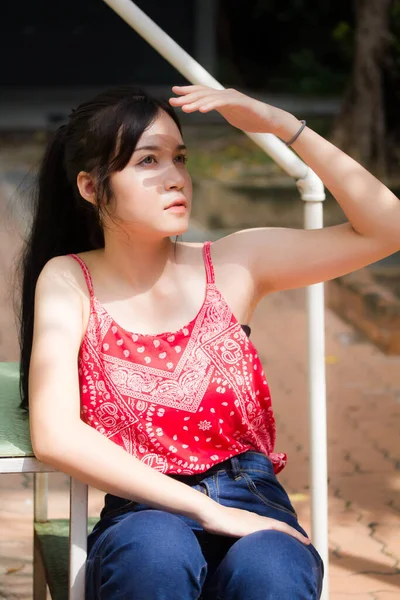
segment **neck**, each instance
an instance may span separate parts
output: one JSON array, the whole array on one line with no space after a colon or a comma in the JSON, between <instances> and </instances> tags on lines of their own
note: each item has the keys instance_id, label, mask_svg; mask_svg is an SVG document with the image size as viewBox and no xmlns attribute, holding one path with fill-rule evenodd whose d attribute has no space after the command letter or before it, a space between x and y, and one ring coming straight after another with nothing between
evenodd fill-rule
<instances>
[{"instance_id":1,"label":"neck","mask_svg":"<svg viewBox=\"0 0 400 600\"><path fill-rule=\"evenodd\" d=\"M104 268L117 283L120 287L125 285L139 293L151 289L160 279L171 276L174 262L174 244L169 237L154 239L144 239L136 236L134 240L128 238L124 231L119 235L105 236L105 246L102 252L102 257Z\"/></svg>"}]
</instances>

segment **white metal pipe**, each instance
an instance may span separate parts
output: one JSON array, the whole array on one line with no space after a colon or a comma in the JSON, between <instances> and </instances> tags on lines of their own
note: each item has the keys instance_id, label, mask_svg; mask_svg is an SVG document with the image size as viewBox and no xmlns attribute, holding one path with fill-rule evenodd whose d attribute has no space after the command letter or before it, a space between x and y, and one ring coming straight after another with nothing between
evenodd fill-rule
<instances>
[{"instance_id":1,"label":"white metal pipe","mask_svg":"<svg viewBox=\"0 0 400 600\"><path fill-rule=\"evenodd\" d=\"M318 284L307 288L309 373L309 411L310 427L312 510L312 525L313 541L325 563L324 589L320 599L327 600L329 596L328 585L327 488L326 401L325 378L324 322L324 305L323 284ZM224 87L130 0L103 0L187 79L193 84L206 85L218 90ZM291 177L295 179L301 196L304 202L305 220L305 229L322 228L322 202L325 198L324 185L314 172L292 151L280 140L271 134L251 133L243 132L260 147Z\"/></svg>"},{"instance_id":2,"label":"white metal pipe","mask_svg":"<svg viewBox=\"0 0 400 600\"><path fill-rule=\"evenodd\" d=\"M320 599L325 600L329 599L329 566L328 525L327 444L326 391L325 356L325 325L324 302L324 282L306 287L307 305L308 350L308 377L309 385L308 390L309 414L310 466L311 496L311 537L323 560L325 569L323 591ZM304 202L304 229L317 229L323 227L323 202L309 202Z\"/></svg>"},{"instance_id":3,"label":"white metal pipe","mask_svg":"<svg viewBox=\"0 0 400 600\"><path fill-rule=\"evenodd\" d=\"M153 21L138 7L130 0L102 0L107 4L128 24L184 76L192 84L209 86L215 89L225 89L223 85L210 74ZM280 140L271 134L249 133L244 132L258 145L290 176L296 179L301 179L305 177L308 169L304 162Z\"/></svg>"},{"instance_id":4,"label":"white metal pipe","mask_svg":"<svg viewBox=\"0 0 400 600\"><path fill-rule=\"evenodd\" d=\"M88 485L72 477L70 479L70 525L69 548L69 569L68 600L84 600L85 596L85 581L87 550L88 522Z\"/></svg>"},{"instance_id":5,"label":"white metal pipe","mask_svg":"<svg viewBox=\"0 0 400 600\"><path fill-rule=\"evenodd\" d=\"M31 457L16 457L0 458L0 474L7 473L41 473L48 473L58 471L53 467L41 462L33 456Z\"/></svg>"},{"instance_id":6,"label":"white metal pipe","mask_svg":"<svg viewBox=\"0 0 400 600\"><path fill-rule=\"evenodd\" d=\"M168 35L138 7L134 3L129 0L104 0L112 9L144 39L154 48L184 76L190 81L218 89L224 89L224 87Z\"/></svg>"},{"instance_id":7,"label":"white metal pipe","mask_svg":"<svg viewBox=\"0 0 400 600\"><path fill-rule=\"evenodd\" d=\"M34 523L45 523L48 519L48 473L35 472L33 475L34 485ZM34 528L33 535L33 600L46 600L46 576L43 562L43 558L35 529Z\"/></svg>"},{"instance_id":8,"label":"white metal pipe","mask_svg":"<svg viewBox=\"0 0 400 600\"><path fill-rule=\"evenodd\" d=\"M48 495L48 473L34 473L34 521L43 523L47 521Z\"/></svg>"}]
</instances>

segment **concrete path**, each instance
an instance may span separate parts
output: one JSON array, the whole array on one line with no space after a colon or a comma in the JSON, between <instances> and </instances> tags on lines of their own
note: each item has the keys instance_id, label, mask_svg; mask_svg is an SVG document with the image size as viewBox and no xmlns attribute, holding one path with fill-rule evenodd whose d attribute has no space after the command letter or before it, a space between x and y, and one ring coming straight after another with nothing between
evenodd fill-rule
<instances>
[{"instance_id":1,"label":"concrete path","mask_svg":"<svg viewBox=\"0 0 400 600\"><path fill-rule=\"evenodd\" d=\"M326 336L329 502L330 600L394 600L400 598L400 357L387 357L330 311L326 309ZM288 466L277 476L290 495L302 525L310 534L308 409L307 402L307 360L305 294L303 289L270 295L261 302L252 321L252 339L259 351L271 388L277 425L276 451L288 453ZM0 477L0 598L27 600L32 598L32 551L33 483L31 475L8 475ZM18 349L13 321L9 284L12 271L11 260L18 247L18 239L9 222L5 218L5 209L14 187L10 178L2 178L0 195L0 361L18 360ZM58 473L50 476L49 518L68 516L68 477ZM89 497L90 515L99 515L105 494L91 488ZM184 238L199 241L216 238L192 223L191 232ZM25 215L13 213L13 217L21 223L25 221Z\"/></svg>"},{"instance_id":2,"label":"concrete path","mask_svg":"<svg viewBox=\"0 0 400 600\"><path fill-rule=\"evenodd\" d=\"M329 521L330 571L330 600L394 600L400 598L400 463L399 440L400 394L400 357L388 358L368 342L360 341L352 329L327 309L326 314L326 349L328 405ZM277 451L288 452L288 464L278 477L288 491L303 527L310 533L308 414L307 410L306 347L306 322L304 290L296 290L272 295L261 301L252 322L252 338L260 353L272 391L274 409L277 421ZM32 560L32 475L9 475L0 478L0 528L1 532L0 563L0 598L28 600L31 596ZM49 517L61 517L68 515L68 477L57 473L50 477ZM104 493L90 489L90 515L97 515L101 509Z\"/></svg>"}]
</instances>

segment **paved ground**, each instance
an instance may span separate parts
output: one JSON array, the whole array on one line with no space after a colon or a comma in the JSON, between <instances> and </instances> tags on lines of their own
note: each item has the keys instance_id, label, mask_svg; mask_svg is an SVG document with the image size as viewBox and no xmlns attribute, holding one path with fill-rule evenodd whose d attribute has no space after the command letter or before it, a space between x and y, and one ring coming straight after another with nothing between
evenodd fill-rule
<instances>
[{"instance_id":1,"label":"paved ground","mask_svg":"<svg viewBox=\"0 0 400 600\"><path fill-rule=\"evenodd\" d=\"M400 357L387 357L327 309L326 314L326 346L328 409L329 532L330 560L330 599L393 600L400 598L400 446L399 441L400 405ZM271 386L278 433L276 450L288 453L288 466L278 477L289 493L304 528L310 532L308 411L305 295L303 289L272 295L261 302L252 321L253 340L258 348ZM0 598L28 600L32 596L32 475L10 475L0 477ZM10 259L19 245L10 223L5 227L0 203L0 360L17 360L17 346L12 316L9 284ZM62 474L53 474L50 479L49 517L59 517L68 515L68 478ZM97 515L102 507L103 493L90 489L90 515ZM202 233L196 232L198 239L202 239Z\"/></svg>"},{"instance_id":2,"label":"paved ground","mask_svg":"<svg viewBox=\"0 0 400 600\"><path fill-rule=\"evenodd\" d=\"M388 358L367 342L358 341L352 329L328 310L326 314L326 352L327 356L329 499L330 593L331 600L359 599L394 600L400 598L400 458L398 437L400 410L400 357ZM288 466L278 477L289 493L304 528L310 532L310 520L308 460L308 431L304 292L300 290L271 295L261 302L253 320L253 339L260 352L272 389L278 428L277 451L288 452ZM28 475L11 475L1 477L0 504L0 528L3 533L0 554L0 598L14 598L27 599L31 597L32 555L32 477ZM53 474L51 478L50 516L66 516L68 508L68 480L63 474ZM95 490L90 490L90 515L97 515L102 505L103 494Z\"/></svg>"}]
</instances>

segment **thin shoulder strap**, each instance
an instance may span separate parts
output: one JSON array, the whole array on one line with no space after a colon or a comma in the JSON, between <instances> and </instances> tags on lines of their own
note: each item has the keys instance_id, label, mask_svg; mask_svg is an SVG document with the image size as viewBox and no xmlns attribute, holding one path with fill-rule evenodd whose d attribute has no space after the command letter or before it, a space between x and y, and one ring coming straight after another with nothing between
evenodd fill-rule
<instances>
[{"instance_id":1,"label":"thin shoulder strap","mask_svg":"<svg viewBox=\"0 0 400 600\"><path fill-rule=\"evenodd\" d=\"M68 254L68 256L70 256L76 260L80 265L83 271L86 282L91 296L94 296L94 292L93 285L89 270L88 269L85 263L80 257L75 254Z\"/></svg>"},{"instance_id":2,"label":"thin shoulder strap","mask_svg":"<svg viewBox=\"0 0 400 600\"><path fill-rule=\"evenodd\" d=\"M211 245L211 241L206 241L203 245L203 253L204 261L206 272L206 278L207 284L215 284L215 277L214 270L211 257L211 251L210 249Z\"/></svg>"}]
</instances>

